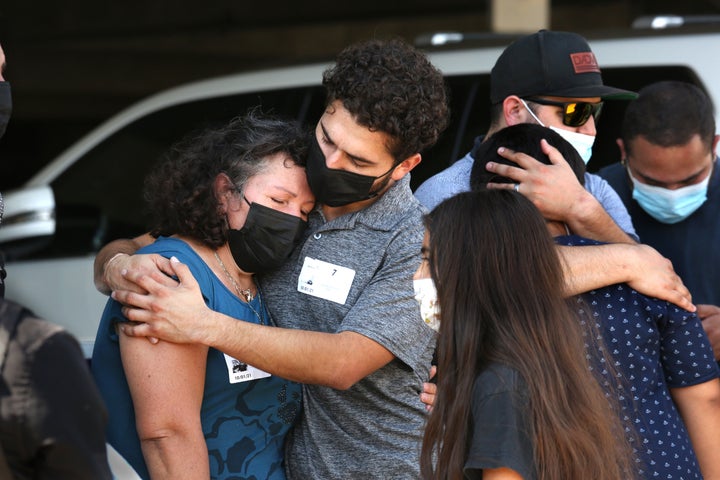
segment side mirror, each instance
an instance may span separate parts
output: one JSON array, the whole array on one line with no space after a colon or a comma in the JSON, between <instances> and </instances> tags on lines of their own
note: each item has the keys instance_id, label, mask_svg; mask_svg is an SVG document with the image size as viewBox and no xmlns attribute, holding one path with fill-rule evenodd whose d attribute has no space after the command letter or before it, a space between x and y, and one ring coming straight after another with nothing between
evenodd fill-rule
<instances>
[{"instance_id":1,"label":"side mirror","mask_svg":"<svg viewBox=\"0 0 720 480\"><path fill-rule=\"evenodd\" d=\"M0 228L0 247L5 253L9 259L28 252L34 249L54 234L56 229L55 208L55 201L51 186L38 186L11 191L3 195L5 207Z\"/></svg>"}]
</instances>

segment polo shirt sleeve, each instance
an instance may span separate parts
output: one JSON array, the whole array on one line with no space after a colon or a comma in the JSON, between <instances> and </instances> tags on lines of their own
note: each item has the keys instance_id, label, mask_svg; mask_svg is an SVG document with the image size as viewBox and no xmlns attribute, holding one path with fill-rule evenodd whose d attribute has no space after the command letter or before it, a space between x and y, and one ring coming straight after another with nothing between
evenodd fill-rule
<instances>
[{"instance_id":1,"label":"polo shirt sleeve","mask_svg":"<svg viewBox=\"0 0 720 480\"><path fill-rule=\"evenodd\" d=\"M707 336L697 315L667 302L666 314L661 319L658 324L661 336L660 354L667 383L670 388L693 386L720 376L720 371L714 357L713 351Z\"/></svg>"},{"instance_id":2,"label":"polo shirt sleeve","mask_svg":"<svg viewBox=\"0 0 720 480\"><path fill-rule=\"evenodd\" d=\"M437 334L422 320L418 302L414 297L413 276L420 264L420 253L423 231L421 222L414 222L403 228L396 229L393 239L388 243L383 260L371 280L364 288L360 296L344 317L339 331L354 331L374 340L387 349L397 358L415 371L428 371Z\"/></svg>"}]
</instances>

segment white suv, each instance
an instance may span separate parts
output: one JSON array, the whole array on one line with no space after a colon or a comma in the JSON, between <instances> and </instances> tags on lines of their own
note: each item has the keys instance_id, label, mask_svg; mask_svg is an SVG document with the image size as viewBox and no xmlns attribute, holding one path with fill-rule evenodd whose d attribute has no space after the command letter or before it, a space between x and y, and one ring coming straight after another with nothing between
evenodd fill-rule
<instances>
[{"instance_id":1,"label":"white suv","mask_svg":"<svg viewBox=\"0 0 720 480\"><path fill-rule=\"evenodd\" d=\"M324 101L320 77L327 64L314 64L306 66L253 72L202 81L163 92L138 103L105 122L46 166L19 190L5 193L6 211L0 230L0 248L7 254L7 296L32 308L38 315L62 325L78 337L89 357L106 297L96 292L92 280L92 262L98 249L113 238L132 237L145 231L141 188L147 168L174 142L190 130L227 120L260 103L265 111L291 116L311 125L320 116ZM720 50L720 33L653 35L589 41L603 71L605 83L634 91L649 83L665 79L692 81L704 88L713 99L720 98L720 64L707 53ZM430 54L432 61L445 73L451 94L452 122L436 146L423 154L423 161L412 173L413 187L459 158L471 148L473 137L486 131L488 123L489 72L503 46L438 50ZM607 102L598 126L598 134L590 171L619 159L615 143L625 102Z\"/></svg>"}]
</instances>

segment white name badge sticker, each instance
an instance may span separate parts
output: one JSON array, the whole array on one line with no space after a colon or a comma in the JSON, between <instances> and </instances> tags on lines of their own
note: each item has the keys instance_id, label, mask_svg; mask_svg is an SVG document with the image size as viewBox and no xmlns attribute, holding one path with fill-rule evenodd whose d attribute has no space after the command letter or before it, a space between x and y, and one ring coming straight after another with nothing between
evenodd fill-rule
<instances>
[{"instance_id":1,"label":"white name badge sticker","mask_svg":"<svg viewBox=\"0 0 720 480\"><path fill-rule=\"evenodd\" d=\"M238 383L256 380L263 378L270 377L270 374L238 360L224 353L224 356L228 372L230 383Z\"/></svg>"},{"instance_id":2,"label":"white name badge sticker","mask_svg":"<svg viewBox=\"0 0 720 480\"><path fill-rule=\"evenodd\" d=\"M345 304L348 295L355 275L355 271L351 269L315 259L309 257L305 257L303 266L298 279L298 291L316 297L332 301L339 304Z\"/></svg>"}]
</instances>

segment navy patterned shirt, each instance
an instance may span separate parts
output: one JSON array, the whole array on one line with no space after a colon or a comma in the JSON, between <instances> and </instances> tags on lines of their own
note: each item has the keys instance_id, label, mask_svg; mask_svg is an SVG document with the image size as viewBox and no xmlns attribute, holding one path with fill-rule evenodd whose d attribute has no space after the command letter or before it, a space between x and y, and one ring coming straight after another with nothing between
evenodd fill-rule
<instances>
[{"instance_id":1,"label":"navy patterned shirt","mask_svg":"<svg viewBox=\"0 0 720 480\"><path fill-rule=\"evenodd\" d=\"M635 437L630 437L637 455L638 472L642 478L673 479L701 479L702 475L685 426L670 395L670 389L688 387L709 381L720 376L709 341L697 316L668 302L645 296L625 284L617 284L588 292L577 297L579 310L592 316L603 342L614 362L614 375L619 378L612 383L621 400L623 420L634 425ZM576 236L562 236L555 239L560 245L597 245L595 241ZM606 368L600 367L608 386L610 374Z\"/></svg>"}]
</instances>

